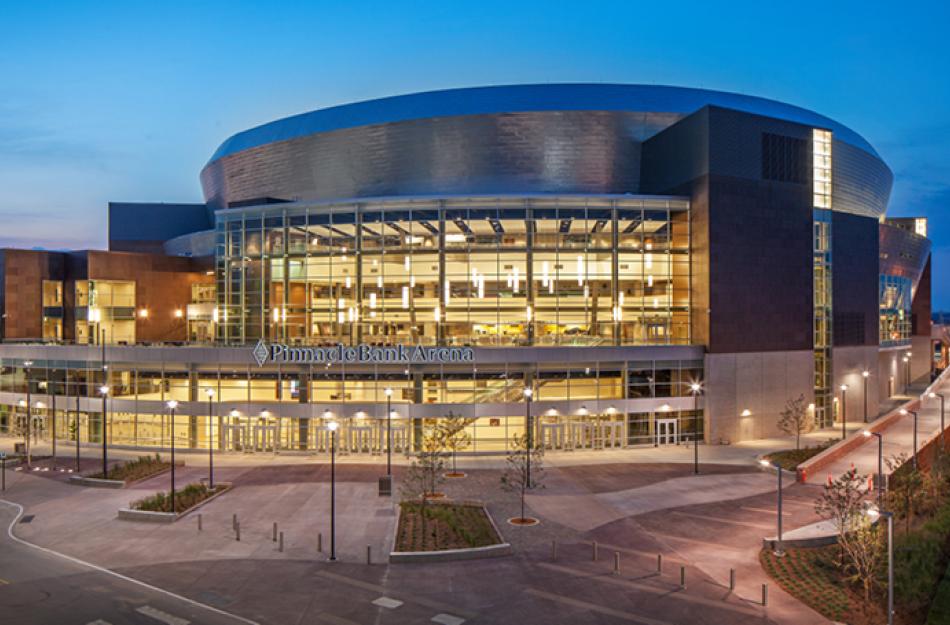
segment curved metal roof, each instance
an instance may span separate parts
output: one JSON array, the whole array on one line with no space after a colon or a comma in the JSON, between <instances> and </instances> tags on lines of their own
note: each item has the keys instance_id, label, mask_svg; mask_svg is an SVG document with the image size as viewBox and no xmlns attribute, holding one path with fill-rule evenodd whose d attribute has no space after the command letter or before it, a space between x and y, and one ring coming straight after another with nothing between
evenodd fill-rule
<instances>
[{"instance_id":1,"label":"curved metal roof","mask_svg":"<svg viewBox=\"0 0 950 625\"><path fill-rule=\"evenodd\" d=\"M880 159L873 147L861 136L849 128L824 116L803 108L764 98L733 93L671 86L578 83L574 84L545 84L475 87L433 91L382 98L321 109L281 119L237 133L223 142L210 159L209 163L229 155L258 146L313 134L366 125L405 121L425 118L520 112L571 110L654 112L689 114L709 104L832 130L836 138L863 150Z\"/></svg>"}]
</instances>

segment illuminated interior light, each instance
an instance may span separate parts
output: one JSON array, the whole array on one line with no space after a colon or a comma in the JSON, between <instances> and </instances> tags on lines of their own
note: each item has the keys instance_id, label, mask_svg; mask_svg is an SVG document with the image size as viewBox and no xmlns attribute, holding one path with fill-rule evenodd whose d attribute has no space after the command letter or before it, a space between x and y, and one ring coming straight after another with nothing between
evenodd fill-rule
<instances>
[{"instance_id":1,"label":"illuminated interior light","mask_svg":"<svg viewBox=\"0 0 950 625\"><path fill-rule=\"evenodd\" d=\"M526 306L526 310L525 314L527 323L532 321L532 308L530 305Z\"/></svg>"},{"instance_id":2,"label":"illuminated interior light","mask_svg":"<svg viewBox=\"0 0 950 625\"><path fill-rule=\"evenodd\" d=\"M473 267L472 270L472 285L477 288L478 282L478 273L477 268Z\"/></svg>"},{"instance_id":3,"label":"illuminated interior light","mask_svg":"<svg viewBox=\"0 0 950 625\"><path fill-rule=\"evenodd\" d=\"M549 274L549 261L543 261L542 266L542 286L548 287L550 281Z\"/></svg>"},{"instance_id":4,"label":"illuminated interior light","mask_svg":"<svg viewBox=\"0 0 950 625\"><path fill-rule=\"evenodd\" d=\"M338 323L342 324L345 320L345 314L343 311L339 311L338 314Z\"/></svg>"},{"instance_id":5,"label":"illuminated interior light","mask_svg":"<svg viewBox=\"0 0 950 625\"><path fill-rule=\"evenodd\" d=\"M369 294L369 306L372 310L376 309L377 305L377 294L374 292Z\"/></svg>"},{"instance_id":6,"label":"illuminated interior light","mask_svg":"<svg viewBox=\"0 0 950 625\"><path fill-rule=\"evenodd\" d=\"M510 273L506 273L506 285L508 289L513 288L513 277Z\"/></svg>"},{"instance_id":7,"label":"illuminated interior light","mask_svg":"<svg viewBox=\"0 0 950 625\"><path fill-rule=\"evenodd\" d=\"M647 276L647 286L649 287L653 287L654 283L654 277L652 274Z\"/></svg>"},{"instance_id":8,"label":"illuminated interior light","mask_svg":"<svg viewBox=\"0 0 950 625\"><path fill-rule=\"evenodd\" d=\"M583 286L584 282L584 261L583 256L578 255L576 259L576 273L577 281L579 286Z\"/></svg>"},{"instance_id":9,"label":"illuminated interior light","mask_svg":"<svg viewBox=\"0 0 950 625\"><path fill-rule=\"evenodd\" d=\"M548 292L553 295L555 291L555 285L553 280L551 280L548 285Z\"/></svg>"},{"instance_id":10,"label":"illuminated interior light","mask_svg":"<svg viewBox=\"0 0 950 625\"><path fill-rule=\"evenodd\" d=\"M410 275L410 287L413 288L416 286L416 278L414 275Z\"/></svg>"},{"instance_id":11,"label":"illuminated interior light","mask_svg":"<svg viewBox=\"0 0 950 625\"><path fill-rule=\"evenodd\" d=\"M377 279L377 288L383 289L383 278L382 276L378 276Z\"/></svg>"},{"instance_id":12,"label":"illuminated interior light","mask_svg":"<svg viewBox=\"0 0 950 625\"><path fill-rule=\"evenodd\" d=\"M402 309L409 309L409 287L403 285L402 290Z\"/></svg>"},{"instance_id":13,"label":"illuminated interior light","mask_svg":"<svg viewBox=\"0 0 950 625\"><path fill-rule=\"evenodd\" d=\"M404 261L404 267L405 271L409 271L411 267L411 261L409 256L405 256Z\"/></svg>"},{"instance_id":14,"label":"illuminated interior light","mask_svg":"<svg viewBox=\"0 0 950 625\"><path fill-rule=\"evenodd\" d=\"M478 291L478 295L479 299L484 299L485 295L485 275L479 275Z\"/></svg>"},{"instance_id":15,"label":"illuminated interior light","mask_svg":"<svg viewBox=\"0 0 950 625\"><path fill-rule=\"evenodd\" d=\"M444 304L447 308L450 304L451 290L451 283L450 279L446 278L444 288Z\"/></svg>"},{"instance_id":16,"label":"illuminated interior light","mask_svg":"<svg viewBox=\"0 0 950 625\"><path fill-rule=\"evenodd\" d=\"M181 318L185 315L183 310L179 308L174 311L174 316L177 318ZM101 321L101 311L97 316L97 321Z\"/></svg>"},{"instance_id":17,"label":"illuminated interior light","mask_svg":"<svg viewBox=\"0 0 950 625\"><path fill-rule=\"evenodd\" d=\"M275 323L279 321L280 319L280 312L279 308L275 307L272 311L272 318Z\"/></svg>"},{"instance_id":18,"label":"illuminated interior light","mask_svg":"<svg viewBox=\"0 0 950 625\"><path fill-rule=\"evenodd\" d=\"M437 305L433 310L433 315L434 321L438 323L439 322L441 317L441 313L440 309Z\"/></svg>"},{"instance_id":19,"label":"illuminated interior light","mask_svg":"<svg viewBox=\"0 0 950 625\"><path fill-rule=\"evenodd\" d=\"M214 308L212 311L212 319L214 323L218 323L219 319L219 312L218 308Z\"/></svg>"},{"instance_id":20,"label":"illuminated interior light","mask_svg":"<svg viewBox=\"0 0 950 625\"><path fill-rule=\"evenodd\" d=\"M654 308L658 308L659 306L659 302L658 298L654 297L653 300L653 306Z\"/></svg>"},{"instance_id":21,"label":"illuminated interior light","mask_svg":"<svg viewBox=\"0 0 950 625\"><path fill-rule=\"evenodd\" d=\"M519 291L519 271L517 267L515 267L513 273L513 291L516 295Z\"/></svg>"},{"instance_id":22,"label":"illuminated interior light","mask_svg":"<svg viewBox=\"0 0 950 625\"><path fill-rule=\"evenodd\" d=\"M465 242L466 238L465 234L459 233L449 233L445 235L445 241L449 243L456 243Z\"/></svg>"},{"instance_id":23,"label":"illuminated interior light","mask_svg":"<svg viewBox=\"0 0 950 625\"><path fill-rule=\"evenodd\" d=\"M653 260L653 255L649 253L645 253L647 254L644 254L644 264L646 269L650 269L652 268Z\"/></svg>"},{"instance_id":24,"label":"illuminated interior light","mask_svg":"<svg viewBox=\"0 0 950 625\"><path fill-rule=\"evenodd\" d=\"M283 321L286 321L287 317L287 309L286 307L281 309L281 317Z\"/></svg>"},{"instance_id":25,"label":"illuminated interior light","mask_svg":"<svg viewBox=\"0 0 950 625\"><path fill-rule=\"evenodd\" d=\"M621 308L624 304L625 296L624 292L620 292L618 298L618 303Z\"/></svg>"},{"instance_id":26,"label":"illuminated interior light","mask_svg":"<svg viewBox=\"0 0 950 625\"><path fill-rule=\"evenodd\" d=\"M338 309L342 309L341 310L345 308L345 302L344 298L339 298L338 301Z\"/></svg>"},{"instance_id":27,"label":"illuminated interior light","mask_svg":"<svg viewBox=\"0 0 950 625\"><path fill-rule=\"evenodd\" d=\"M144 319L148 319L149 313L148 309L144 308L139 310L139 317Z\"/></svg>"},{"instance_id":28,"label":"illuminated interior light","mask_svg":"<svg viewBox=\"0 0 950 625\"><path fill-rule=\"evenodd\" d=\"M352 285L351 278L350 276L346 276L345 279L345 288L350 289Z\"/></svg>"}]
</instances>

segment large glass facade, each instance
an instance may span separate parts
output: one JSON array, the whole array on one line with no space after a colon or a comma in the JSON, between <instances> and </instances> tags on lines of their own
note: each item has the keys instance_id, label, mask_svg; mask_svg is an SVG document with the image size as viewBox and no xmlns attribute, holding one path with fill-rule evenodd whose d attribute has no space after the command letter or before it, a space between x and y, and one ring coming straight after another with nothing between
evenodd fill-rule
<instances>
[{"instance_id":1,"label":"large glass facade","mask_svg":"<svg viewBox=\"0 0 950 625\"><path fill-rule=\"evenodd\" d=\"M912 328L911 318L912 296L912 281L906 277L900 276L880 275L879 280L879 340L881 346L910 345Z\"/></svg>"},{"instance_id":2,"label":"large glass facade","mask_svg":"<svg viewBox=\"0 0 950 625\"><path fill-rule=\"evenodd\" d=\"M495 346L530 345L652 345L689 343L689 200L673 198L594 196L533 197L414 199L323 205L277 205L220 211L217 218L218 309L214 310L218 342L243 344L262 338L296 344L395 343Z\"/></svg>"}]
</instances>

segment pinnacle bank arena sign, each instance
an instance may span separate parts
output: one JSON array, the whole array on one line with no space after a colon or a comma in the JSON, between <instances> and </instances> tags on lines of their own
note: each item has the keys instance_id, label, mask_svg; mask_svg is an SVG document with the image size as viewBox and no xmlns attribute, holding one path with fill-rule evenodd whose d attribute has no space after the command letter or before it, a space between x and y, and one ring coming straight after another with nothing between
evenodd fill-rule
<instances>
[{"instance_id":1,"label":"pinnacle bank arena sign","mask_svg":"<svg viewBox=\"0 0 950 625\"><path fill-rule=\"evenodd\" d=\"M470 347L435 347L406 345L384 346L377 346L362 344L348 347L342 344L326 347L298 347L275 343L267 344L261 339L252 350L253 357L260 367L269 362L284 364L443 364L474 362L474 350Z\"/></svg>"}]
</instances>

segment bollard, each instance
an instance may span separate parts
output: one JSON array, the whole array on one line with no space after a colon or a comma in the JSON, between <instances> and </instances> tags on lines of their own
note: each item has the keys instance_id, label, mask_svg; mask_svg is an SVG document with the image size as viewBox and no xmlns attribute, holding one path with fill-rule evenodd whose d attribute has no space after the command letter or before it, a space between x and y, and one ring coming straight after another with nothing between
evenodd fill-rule
<instances>
[{"instance_id":1,"label":"bollard","mask_svg":"<svg viewBox=\"0 0 950 625\"><path fill-rule=\"evenodd\" d=\"M232 530L236 530L238 523L237 514L233 512L232 519Z\"/></svg>"},{"instance_id":2,"label":"bollard","mask_svg":"<svg viewBox=\"0 0 950 625\"><path fill-rule=\"evenodd\" d=\"M278 538L278 526L277 522L273 522L273 535L272 540L276 542Z\"/></svg>"},{"instance_id":3,"label":"bollard","mask_svg":"<svg viewBox=\"0 0 950 625\"><path fill-rule=\"evenodd\" d=\"M366 551L366 561L367 565L371 565L372 564L371 555L371 546L367 544Z\"/></svg>"},{"instance_id":4,"label":"bollard","mask_svg":"<svg viewBox=\"0 0 950 625\"><path fill-rule=\"evenodd\" d=\"M200 512L197 516L197 521L198 531L202 531L202 516Z\"/></svg>"},{"instance_id":5,"label":"bollard","mask_svg":"<svg viewBox=\"0 0 950 625\"><path fill-rule=\"evenodd\" d=\"M614 571L613 571L615 575L620 575L620 552L614 552Z\"/></svg>"},{"instance_id":6,"label":"bollard","mask_svg":"<svg viewBox=\"0 0 950 625\"><path fill-rule=\"evenodd\" d=\"M685 590L686 588L686 567L681 565L680 570L680 587Z\"/></svg>"},{"instance_id":7,"label":"bollard","mask_svg":"<svg viewBox=\"0 0 950 625\"><path fill-rule=\"evenodd\" d=\"M596 541L592 542L592 560L597 562L598 558L598 546Z\"/></svg>"},{"instance_id":8,"label":"bollard","mask_svg":"<svg viewBox=\"0 0 950 625\"><path fill-rule=\"evenodd\" d=\"M557 544L556 540L552 540L552 561L557 561Z\"/></svg>"},{"instance_id":9,"label":"bollard","mask_svg":"<svg viewBox=\"0 0 950 625\"><path fill-rule=\"evenodd\" d=\"M282 530L280 533L279 531L279 541L278 548L279 552L283 552L284 550L284 534Z\"/></svg>"},{"instance_id":10,"label":"bollard","mask_svg":"<svg viewBox=\"0 0 950 625\"><path fill-rule=\"evenodd\" d=\"M322 539L322 533L318 533L317 540L317 549L318 553L322 553L323 552Z\"/></svg>"},{"instance_id":11,"label":"bollard","mask_svg":"<svg viewBox=\"0 0 950 625\"><path fill-rule=\"evenodd\" d=\"M729 584L729 591L735 591L736 573L735 569L730 569Z\"/></svg>"},{"instance_id":12,"label":"bollard","mask_svg":"<svg viewBox=\"0 0 950 625\"><path fill-rule=\"evenodd\" d=\"M763 607L768 606L768 586L765 582L762 585L762 603Z\"/></svg>"},{"instance_id":13,"label":"bollard","mask_svg":"<svg viewBox=\"0 0 950 625\"><path fill-rule=\"evenodd\" d=\"M240 541L240 523L238 522L235 527L235 539L236 541Z\"/></svg>"},{"instance_id":14,"label":"bollard","mask_svg":"<svg viewBox=\"0 0 950 625\"><path fill-rule=\"evenodd\" d=\"M658 574L662 574L662 555L658 553L657 558L657 572Z\"/></svg>"}]
</instances>

